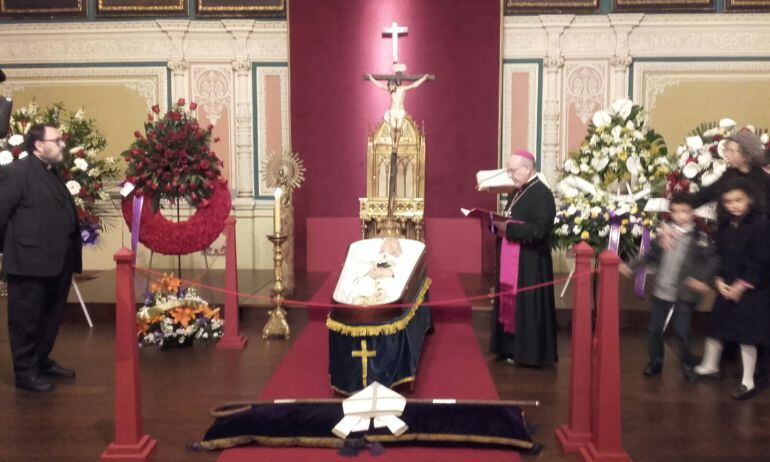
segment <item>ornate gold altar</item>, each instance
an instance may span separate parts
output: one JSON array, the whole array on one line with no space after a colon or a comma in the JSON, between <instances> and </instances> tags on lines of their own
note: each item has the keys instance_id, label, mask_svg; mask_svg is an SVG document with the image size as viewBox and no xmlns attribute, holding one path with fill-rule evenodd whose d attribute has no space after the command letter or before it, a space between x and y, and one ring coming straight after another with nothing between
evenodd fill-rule
<instances>
[{"instance_id":1,"label":"ornate gold altar","mask_svg":"<svg viewBox=\"0 0 770 462\"><path fill-rule=\"evenodd\" d=\"M424 241L423 217L424 213L425 169L425 137L410 116L406 115L402 126L398 145L397 160L396 193L394 215L398 225L400 235L405 238ZM368 137L367 150L367 197L359 199L362 238L376 237L388 213L388 181L390 174L390 161L392 146L390 125L384 119Z\"/></svg>"}]
</instances>

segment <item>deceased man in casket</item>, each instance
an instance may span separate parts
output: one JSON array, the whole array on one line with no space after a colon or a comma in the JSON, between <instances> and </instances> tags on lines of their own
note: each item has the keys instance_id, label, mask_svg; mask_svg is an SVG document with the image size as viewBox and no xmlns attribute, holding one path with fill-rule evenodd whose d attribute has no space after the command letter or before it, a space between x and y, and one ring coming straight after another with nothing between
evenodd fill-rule
<instances>
[{"instance_id":1,"label":"deceased man in casket","mask_svg":"<svg viewBox=\"0 0 770 462\"><path fill-rule=\"evenodd\" d=\"M358 241L351 245L339 280L332 298L338 303L369 306L398 302L410 280L410 278L421 262L424 253L425 245L419 241L390 238L377 238Z\"/></svg>"}]
</instances>

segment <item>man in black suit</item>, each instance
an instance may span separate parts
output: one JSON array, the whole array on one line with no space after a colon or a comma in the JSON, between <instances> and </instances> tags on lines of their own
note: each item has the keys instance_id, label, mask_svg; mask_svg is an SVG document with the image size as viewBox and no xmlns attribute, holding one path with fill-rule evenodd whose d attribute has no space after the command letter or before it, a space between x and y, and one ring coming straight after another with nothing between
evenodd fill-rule
<instances>
[{"instance_id":1,"label":"man in black suit","mask_svg":"<svg viewBox=\"0 0 770 462\"><path fill-rule=\"evenodd\" d=\"M76 372L61 366L49 357L57 335L73 273L82 271L81 245L76 211L72 197L55 169L63 159L65 145L60 131L53 126L35 125L28 130L25 141L25 149L29 155L0 170L0 250L3 254L3 269L8 279L8 318L10 341L17 388L41 392L53 389L53 383L45 377L74 378Z\"/></svg>"}]
</instances>

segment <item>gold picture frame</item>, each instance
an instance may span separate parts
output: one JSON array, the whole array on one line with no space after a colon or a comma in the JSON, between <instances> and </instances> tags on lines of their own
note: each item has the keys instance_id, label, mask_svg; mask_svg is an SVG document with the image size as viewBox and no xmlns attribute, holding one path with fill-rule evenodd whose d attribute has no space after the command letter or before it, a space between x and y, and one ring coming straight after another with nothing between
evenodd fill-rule
<instances>
[{"instance_id":1,"label":"gold picture frame","mask_svg":"<svg viewBox=\"0 0 770 462\"><path fill-rule=\"evenodd\" d=\"M0 17L10 17L15 18L48 16L46 17L63 16L69 17L78 16L86 17L87 10L86 0L0 0Z\"/></svg>"},{"instance_id":2,"label":"gold picture frame","mask_svg":"<svg viewBox=\"0 0 770 462\"><path fill-rule=\"evenodd\" d=\"M100 17L145 17L168 16L187 16L188 7L187 0L98 0L96 7L96 15Z\"/></svg>"},{"instance_id":3,"label":"gold picture frame","mask_svg":"<svg viewBox=\"0 0 770 462\"><path fill-rule=\"evenodd\" d=\"M770 12L770 0L725 0L725 12Z\"/></svg>"},{"instance_id":4,"label":"gold picture frame","mask_svg":"<svg viewBox=\"0 0 770 462\"><path fill-rule=\"evenodd\" d=\"M196 0L196 15L203 17L270 17L281 18L286 17L286 6L287 0Z\"/></svg>"},{"instance_id":5,"label":"gold picture frame","mask_svg":"<svg viewBox=\"0 0 770 462\"><path fill-rule=\"evenodd\" d=\"M613 0L613 12L704 12L715 11L715 0Z\"/></svg>"},{"instance_id":6,"label":"gold picture frame","mask_svg":"<svg viewBox=\"0 0 770 462\"><path fill-rule=\"evenodd\" d=\"M591 13L598 12L600 8L600 0L505 0L504 7L504 14L508 15L545 13L546 14L571 13Z\"/></svg>"}]
</instances>

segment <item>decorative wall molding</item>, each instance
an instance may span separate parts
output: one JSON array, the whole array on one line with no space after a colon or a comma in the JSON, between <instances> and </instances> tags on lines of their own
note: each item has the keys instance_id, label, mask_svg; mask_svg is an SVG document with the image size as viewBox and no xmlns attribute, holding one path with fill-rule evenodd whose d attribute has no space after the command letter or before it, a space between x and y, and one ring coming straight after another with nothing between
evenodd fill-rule
<instances>
[{"instance_id":1,"label":"decorative wall molding","mask_svg":"<svg viewBox=\"0 0 770 462\"><path fill-rule=\"evenodd\" d=\"M158 104L164 109L168 98L166 80L166 69L161 66L121 67L63 67L45 67L23 68L8 67L4 68L8 81L0 86L0 94L11 96L13 92L36 86L49 86L53 84L60 86L117 85L133 90L145 100L148 113L153 105Z\"/></svg>"},{"instance_id":2,"label":"decorative wall molding","mask_svg":"<svg viewBox=\"0 0 770 462\"><path fill-rule=\"evenodd\" d=\"M744 72L743 68L718 61L733 58L743 58L746 67L752 67L751 60L770 58L770 14L654 14L630 13L602 15L571 15L505 16L503 24L503 59L509 61L528 59L542 59L544 66L542 97L541 148L542 156L541 169L551 180L555 179L558 166L566 154L567 128L565 118L570 104L579 103L581 121L590 111L589 106L599 104L598 94L593 98L576 90L575 83L595 74L587 69L592 67L602 74L604 103L616 98L628 96L629 82L633 86L635 99L640 97L641 68L651 71L650 62L641 67L638 61L651 58L689 63L695 73L724 68L724 72ZM676 85L677 78L657 79L648 73L645 101L637 101L643 104L654 104L655 96L668 85ZM755 69L765 69L765 64L754 63ZM505 112L502 116L505 131ZM632 66L635 74L629 75Z\"/></svg>"},{"instance_id":3,"label":"decorative wall molding","mask_svg":"<svg viewBox=\"0 0 770 462\"><path fill-rule=\"evenodd\" d=\"M265 79L269 76L277 76L280 80L281 118L281 145L283 149L291 148L290 135L290 115L288 110L289 94L289 80L288 67L284 65L272 66L266 66L258 65L255 73L253 90L256 96L256 105L254 109L256 113L256 122L263 120L267 117L267 109L265 89ZM261 180L263 176L263 169L262 160L269 154L267 144L267 124L259 123L257 134L257 143L254 161L258 171L254 179L259 183L257 194L262 197L272 195L273 191L267 188Z\"/></svg>"},{"instance_id":4,"label":"decorative wall molding","mask_svg":"<svg viewBox=\"0 0 770 462\"><path fill-rule=\"evenodd\" d=\"M531 152L539 153L538 138L539 125L538 112L538 107L540 92L540 64L535 62L528 63L504 63L503 67L502 118L503 135L501 152L499 161L501 166L505 164L508 154L516 149L525 148ZM521 107L512 107L513 73L522 73L528 75L528 85L526 99L528 104L526 117L527 125L526 129L528 142L527 146L514 146L512 142L511 130L514 111L522 111Z\"/></svg>"},{"instance_id":5,"label":"decorative wall molding","mask_svg":"<svg viewBox=\"0 0 770 462\"><path fill-rule=\"evenodd\" d=\"M87 0L0 0L0 17L22 18L47 17L85 17L87 10Z\"/></svg>"},{"instance_id":6,"label":"decorative wall molding","mask_svg":"<svg viewBox=\"0 0 770 462\"><path fill-rule=\"evenodd\" d=\"M669 88L684 85L690 82L725 82L731 79L743 81L770 81L770 56L767 61L739 61L689 62L643 62L635 63L633 73L634 86L633 93L633 99L642 103L651 113L654 109L658 97Z\"/></svg>"},{"instance_id":7,"label":"decorative wall molding","mask_svg":"<svg viewBox=\"0 0 770 462\"><path fill-rule=\"evenodd\" d=\"M147 17L170 16L187 16L187 0L97 0L96 7L96 15L102 17L113 17L117 16L126 17Z\"/></svg>"}]
</instances>

